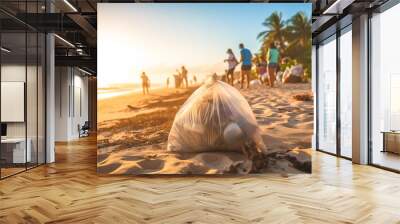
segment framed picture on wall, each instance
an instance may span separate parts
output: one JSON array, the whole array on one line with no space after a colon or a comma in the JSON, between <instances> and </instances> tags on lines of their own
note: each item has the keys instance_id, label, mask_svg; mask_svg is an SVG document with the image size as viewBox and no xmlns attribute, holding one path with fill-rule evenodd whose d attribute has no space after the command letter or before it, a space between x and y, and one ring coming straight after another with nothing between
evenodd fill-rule
<instances>
[{"instance_id":1,"label":"framed picture on wall","mask_svg":"<svg viewBox=\"0 0 400 224\"><path fill-rule=\"evenodd\" d=\"M238 174L261 173L311 173L311 140L313 129L313 99L311 87L311 4L224 3L178 4L123 4L99 3L98 8L98 124L97 140L98 144L98 172L104 174Z\"/></svg>"}]
</instances>

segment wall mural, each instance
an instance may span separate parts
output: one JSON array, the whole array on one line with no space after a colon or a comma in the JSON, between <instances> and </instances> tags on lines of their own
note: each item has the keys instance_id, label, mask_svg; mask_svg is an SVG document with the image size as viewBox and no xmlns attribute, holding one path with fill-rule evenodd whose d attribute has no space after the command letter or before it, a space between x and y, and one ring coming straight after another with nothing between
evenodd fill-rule
<instances>
[{"instance_id":1,"label":"wall mural","mask_svg":"<svg viewBox=\"0 0 400 224\"><path fill-rule=\"evenodd\" d=\"M267 173L311 173L311 140L313 129L313 97L311 87L311 4L234 3L168 4L145 3L119 4L103 3L98 5L98 164L98 172L104 174L230 174Z\"/></svg>"}]
</instances>

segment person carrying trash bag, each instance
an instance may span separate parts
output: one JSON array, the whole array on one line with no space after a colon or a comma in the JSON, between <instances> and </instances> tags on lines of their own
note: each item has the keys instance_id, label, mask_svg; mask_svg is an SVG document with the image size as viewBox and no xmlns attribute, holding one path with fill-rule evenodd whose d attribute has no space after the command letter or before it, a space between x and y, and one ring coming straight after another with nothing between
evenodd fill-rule
<instances>
[{"instance_id":1,"label":"person carrying trash bag","mask_svg":"<svg viewBox=\"0 0 400 224\"><path fill-rule=\"evenodd\" d=\"M261 131L258 125L255 117L248 103L238 90L230 85L221 81L218 81L215 75L210 78L189 97L176 114L168 139L168 143L167 150L173 152L243 152L247 158L251 160L255 154L265 152L266 148L261 136Z\"/></svg>"}]
</instances>

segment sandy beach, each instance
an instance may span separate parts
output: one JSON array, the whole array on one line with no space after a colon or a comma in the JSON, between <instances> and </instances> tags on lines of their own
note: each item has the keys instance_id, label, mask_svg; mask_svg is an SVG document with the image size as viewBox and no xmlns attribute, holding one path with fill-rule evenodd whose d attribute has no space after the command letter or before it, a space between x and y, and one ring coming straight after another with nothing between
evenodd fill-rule
<instances>
[{"instance_id":1,"label":"sandy beach","mask_svg":"<svg viewBox=\"0 0 400 224\"><path fill-rule=\"evenodd\" d=\"M151 91L149 95L134 93L99 100L98 105L98 172L108 174L203 174L246 173L245 168L248 162L242 153L234 152L180 153L174 153L166 151L168 134L173 122L175 115L179 108L197 87L186 89L159 89ZM269 153L263 157L257 173L271 172L285 174L311 172L311 164L310 151L313 126L313 103L310 96L311 84L302 83L298 84L286 84L272 89L261 86L240 90L251 106L262 132L262 136Z\"/></svg>"}]
</instances>

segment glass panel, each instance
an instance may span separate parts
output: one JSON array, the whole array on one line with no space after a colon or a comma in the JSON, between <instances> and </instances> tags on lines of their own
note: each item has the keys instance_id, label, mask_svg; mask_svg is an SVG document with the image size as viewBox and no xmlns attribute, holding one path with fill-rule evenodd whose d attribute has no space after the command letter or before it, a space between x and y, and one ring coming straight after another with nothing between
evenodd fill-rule
<instances>
[{"instance_id":1,"label":"glass panel","mask_svg":"<svg viewBox=\"0 0 400 224\"><path fill-rule=\"evenodd\" d=\"M372 91L372 96L371 105L372 111L371 115L372 125L372 163L393 169L400 170L400 112L399 108L400 82L400 69L398 59L398 52L400 52L400 45L397 43L400 37L400 33L393 29L400 20L400 5L397 5L392 8L380 14L375 15L371 20L372 30L372 56L372 75L371 79Z\"/></svg>"},{"instance_id":2,"label":"glass panel","mask_svg":"<svg viewBox=\"0 0 400 224\"><path fill-rule=\"evenodd\" d=\"M352 158L352 34L351 30L341 35L340 40L340 104L340 109L341 131L341 155L347 157Z\"/></svg>"},{"instance_id":3,"label":"glass panel","mask_svg":"<svg viewBox=\"0 0 400 224\"><path fill-rule=\"evenodd\" d=\"M31 156L30 161L27 168L32 167L37 165L38 155L38 141L37 143L38 121L37 117L38 115L38 109L37 105L38 91L37 85L38 75L38 69L37 65L38 61L38 51L37 47L38 43L38 37L36 32L27 33L28 42L27 40L27 60L27 80L26 84L27 88L26 100L27 106L26 108L27 112L27 139L28 147L27 149L31 151L30 156Z\"/></svg>"},{"instance_id":4,"label":"glass panel","mask_svg":"<svg viewBox=\"0 0 400 224\"><path fill-rule=\"evenodd\" d=\"M37 100L38 94L37 90L38 56L38 40L37 31L27 29L27 64L26 97L27 129L27 151L31 150L30 157L31 155L30 162L27 163L28 169L37 165L38 155L37 138L38 126L37 121L38 123L37 114L38 114L37 107ZM30 2L26 2L26 13L38 13L38 5L37 1L32 1ZM33 23L37 23L37 17L30 17L29 20Z\"/></svg>"},{"instance_id":5,"label":"glass panel","mask_svg":"<svg viewBox=\"0 0 400 224\"><path fill-rule=\"evenodd\" d=\"M2 33L1 36L2 53L1 62L1 118L3 133L2 132L1 149L1 168L2 177L8 176L25 170L26 162L30 162L31 156L31 151L26 149L26 135L25 102L26 80L26 34L21 32L22 33Z\"/></svg>"},{"instance_id":6,"label":"glass panel","mask_svg":"<svg viewBox=\"0 0 400 224\"><path fill-rule=\"evenodd\" d=\"M37 32L9 17L6 23L0 23L1 39L1 58L0 62L1 68L1 104L2 140L0 146L0 177L2 178L16 173L45 162L45 71L44 67L45 63L45 35ZM5 2L1 1L0 6L11 12L18 13L43 13L45 10L45 0L28 2L20 1L11 1ZM0 12L0 17L7 20L8 16ZM31 23L35 23L34 19L30 19Z\"/></svg>"},{"instance_id":7,"label":"glass panel","mask_svg":"<svg viewBox=\"0 0 400 224\"><path fill-rule=\"evenodd\" d=\"M318 149L325 151L332 153L336 153L336 40L334 35L332 38L325 43L321 44L318 49L318 106Z\"/></svg>"}]
</instances>

